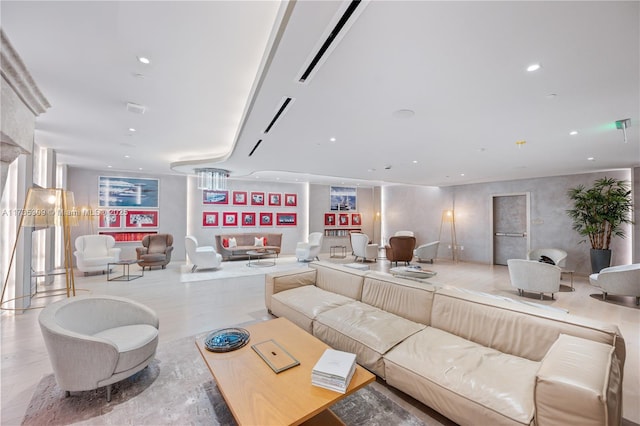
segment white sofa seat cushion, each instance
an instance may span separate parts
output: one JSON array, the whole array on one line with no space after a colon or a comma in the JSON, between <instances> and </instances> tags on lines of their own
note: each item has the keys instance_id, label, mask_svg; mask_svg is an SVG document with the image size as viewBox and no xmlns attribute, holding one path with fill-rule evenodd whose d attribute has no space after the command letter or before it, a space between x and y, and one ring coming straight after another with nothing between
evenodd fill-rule
<instances>
[{"instance_id":1,"label":"white sofa seat cushion","mask_svg":"<svg viewBox=\"0 0 640 426\"><path fill-rule=\"evenodd\" d=\"M301 287L280 292L273 295L271 302L271 312L278 317L285 317L309 333L312 333L313 321L319 314L330 309L352 302L353 299L338 294L323 290L313 285L306 285Z\"/></svg>"},{"instance_id":2,"label":"white sofa seat cushion","mask_svg":"<svg viewBox=\"0 0 640 426\"><path fill-rule=\"evenodd\" d=\"M426 326L406 319L361 302L354 301L331 310L325 311L317 316L313 328L313 334L334 348L356 354L358 363L383 378L385 377L382 355L406 338L425 328Z\"/></svg>"},{"instance_id":3,"label":"white sofa seat cushion","mask_svg":"<svg viewBox=\"0 0 640 426\"><path fill-rule=\"evenodd\" d=\"M94 337L105 339L111 342L117 347L119 354L118 361L114 373L118 373L133 368L146 360L155 353L158 340L158 329L150 325L144 324L135 324L107 329L94 334Z\"/></svg>"},{"instance_id":4,"label":"white sofa seat cushion","mask_svg":"<svg viewBox=\"0 0 640 426\"><path fill-rule=\"evenodd\" d=\"M421 377L420 381L435 384L433 389L421 390L426 394L431 393L436 401L447 401L452 406L458 403L452 397L460 398L461 409L466 403L476 406L470 412L492 412L498 416L503 416L515 423L530 425L534 414L534 391L536 376L540 363L494 350L433 327L428 327L402 342L384 356L385 364L388 372L387 380L391 386L402 374L396 376L395 371L400 369L405 371L405 377L417 376ZM458 423L461 419L452 419Z\"/></svg>"}]
</instances>

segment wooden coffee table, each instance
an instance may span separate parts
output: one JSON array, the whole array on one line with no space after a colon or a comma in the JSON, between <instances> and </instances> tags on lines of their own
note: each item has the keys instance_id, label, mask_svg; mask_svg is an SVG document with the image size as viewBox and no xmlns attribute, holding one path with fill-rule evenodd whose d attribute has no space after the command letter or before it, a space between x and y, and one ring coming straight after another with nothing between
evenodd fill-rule
<instances>
[{"instance_id":1,"label":"wooden coffee table","mask_svg":"<svg viewBox=\"0 0 640 426\"><path fill-rule=\"evenodd\" d=\"M218 387L239 425L306 425L345 424L328 409L331 405L375 380L376 376L358 365L345 395L343 394L311 385L311 371L317 361L329 346L284 318L271 320L243 327L250 332L250 340L247 345L235 351L224 353L209 352L204 345L204 335L196 340L196 344L204 360L215 379ZM299 361L300 365L276 374L250 346L270 339L273 339Z\"/></svg>"}]
</instances>

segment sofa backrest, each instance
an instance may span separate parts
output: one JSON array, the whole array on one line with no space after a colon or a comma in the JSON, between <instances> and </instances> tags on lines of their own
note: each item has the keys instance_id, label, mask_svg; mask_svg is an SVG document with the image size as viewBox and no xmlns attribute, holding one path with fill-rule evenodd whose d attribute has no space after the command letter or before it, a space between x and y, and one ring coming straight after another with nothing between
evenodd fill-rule
<instances>
[{"instance_id":1,"label":"sofa backrest","mask_svg":"<svg viewBox=\"0 0 640 426\"><path fill-rule=\"evenodd\" d=\"M272 295L287 290L307 285L315 285L317 272L316 269L304 267L291 270L267 274L265 276L265 304L268 310L271 311L271 301Z\"/></svg>"},{"instance_id":2,"label":"sofa backrest","mask_svg":"<svg viewBox=\"0 0 640 426\"><path fill-rule=\"evenodd\" d=\"M372 272L366 275L363 286L362 295L362 302L418 323L429 325L435 288L430 285L391 276L391 275Z\"/></svg>"},{"instance_id":3,"label":"sofa backrest","mask_svg":"<svg viewBox=\"0 0 640 426\"><path fill-rule=\"evenodd\" d=\"M317 271L316 278L316 286L321 289L342 295L359 301L361 300L363 283L367 271L361 271L336 264L332 264L327 262L313 262L308 265Z\"/></svg>"},{"instance_id":4,"label":"sofa backrest","mask_svg":"<svg viewBox=\"0 0 640 426\"><path fill-rule=\"evenodd\" d=\"M430 325L485 346L507 353L536 361L540 361L561 333L600 342L614 346L618 358L624 365L625 355L625 343L617 326L564 313L551 311L510 301L462 292L451 289L440 289L435 293L431 313Z\"/></svg>"},{"instance_id":5,"label":"sofa backrest","mask_svg":"<svg viewBox=\"0 0 640 426\"><path fill-rule=\"evenodd\" d=\"M255 246L255 238L266 237L267 241L266 245L280 247L281 245L282 233L253 232L249 233L240 232L238 233L233 233L216 235L215 237L218 250L222 250L223 247L222 242L224 239L235 238L238 246Z\"/></svg>"}]
</instances>

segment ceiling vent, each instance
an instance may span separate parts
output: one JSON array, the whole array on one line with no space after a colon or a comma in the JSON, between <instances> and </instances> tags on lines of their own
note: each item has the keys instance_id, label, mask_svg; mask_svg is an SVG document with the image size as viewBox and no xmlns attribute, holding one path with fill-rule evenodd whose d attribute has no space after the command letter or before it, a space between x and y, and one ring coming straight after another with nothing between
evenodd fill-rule
<instances>
[{"instance_id":1,"label":"ceiling vent","mask_svg":"<svg viewBox=\"0 0 640 426\"><path fill-rule=\"evenodd\" d=\"M144 114L146 110L145 106L130 102L127 102L126 107L127 111L138 114Z\"/></svg>"},{"instance_id":2,"label":"ceiling vent","mask_svg":"<svg viewBox=\"0 0 640 426\"><path fill-rule=\"evenodd\" d=\"M309 78L328 52L335 44L339 37L342 37L344 33L341 34L349 20L361 4L361 0L351 0L348 5L337 21L337 22L308 64L300 76L298 81L301 83L307 82Z\"/></svg>"},{"instance_id":3,"label":"ceiling vent","mask_svg":"<svg viewBox=\"0 0 640 426\"><path fill-rule=\"evenodd\" d=\"M254 146L252 150L250 152L248 156L251 157L259 146L261 144L262 140L261 138Z\"/></svg>"},{"instance_id":4,"label":"ceiling vent","mask_svg":"<svg viewBox=\"0 0 640 426\"><path fill-rule=\"evenodd\" d=\"M267 134L273 127L287 109L293 100L293 98L287 97L288 98L284 99L271 121L267 127L264 131L264 134Z\"/></svg>"}]
</instances>

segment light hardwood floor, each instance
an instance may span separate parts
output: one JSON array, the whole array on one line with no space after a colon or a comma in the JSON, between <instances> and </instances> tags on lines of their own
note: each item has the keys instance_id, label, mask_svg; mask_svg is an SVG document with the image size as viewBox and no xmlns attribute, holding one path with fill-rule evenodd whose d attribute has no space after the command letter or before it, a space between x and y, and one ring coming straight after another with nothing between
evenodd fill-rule
<instances>
[{"instance_id":1,"label":"light hardwood floor","mask_svg":"<svg viewBox=\"0 0 640 426\"><path fill-rule=\"evenodd\" d=\"M106 275L76 276L76 286L87 290L94 294L111 294L130 298L146 304L157 312L160 318L160 345L184 337L223 327L269 317L264 304L264 279L262 275L183 283L180 282L181 264L177 262L169 265L168 269L146 271L143 278L128 282L106 282ZM5 425L19 425L36 386L43 376L52 372L37 321L38 309L17 315L5 312L0 316L1 327L2 361L0 371L1 395L0 424ZM575 276L573 293L565 285L552 301L548 296L541 302L535 294L523 300L568 309L571 313L617 324L625 338L627 351L624 381L623 417L627 420L640 425L640 321L640 310L631 303L626 305L604 302L590 295L598 293L588 282L588 278ZM518 299L517 291L511 288L506 267L438 260L434 265L426 264L421 265L439 274L430 281ZM384 259L368 264L372 270L388 271L390 263ZM344 263L353 262L353 256L338 262ZM337 261L322 254L324 260ZM563 283L569 285L568 276Z\"/></svg>"}]
</instances>

